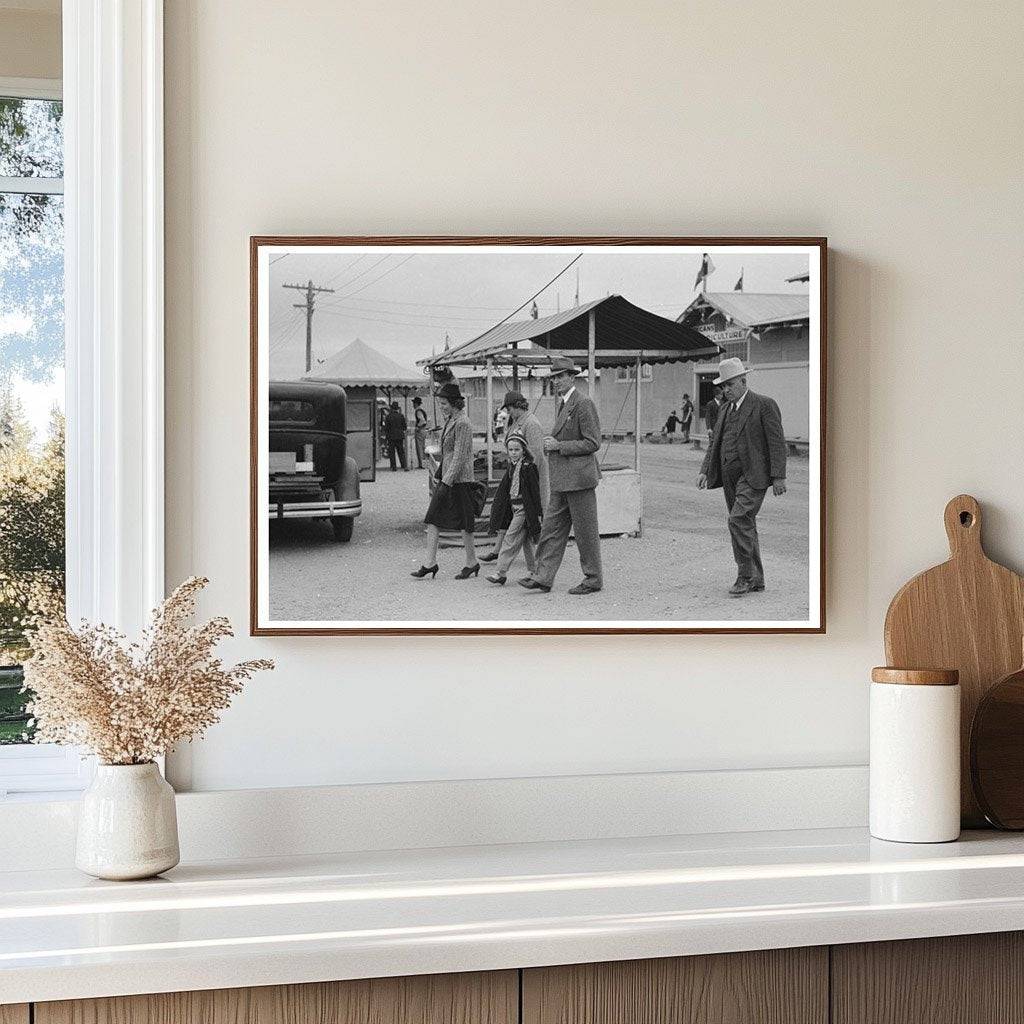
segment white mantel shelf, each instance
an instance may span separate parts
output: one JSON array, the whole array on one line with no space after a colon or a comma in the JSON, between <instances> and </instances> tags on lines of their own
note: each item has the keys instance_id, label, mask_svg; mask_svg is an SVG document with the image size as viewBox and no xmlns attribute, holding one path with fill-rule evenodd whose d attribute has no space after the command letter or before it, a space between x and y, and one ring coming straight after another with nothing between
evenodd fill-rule
<instances>
[{"instance_id":1,"label":"white mantel shelf","mask_svg":"<svg viewBox=\"0 0 1024 1024\"><path fill-rule=\"evenodd\" d=\"M157 880L130 884L97 882L70 870L0 873L0 1003L520 967L1024 929L1024 836L976 832L953 844L906 846L873 841L860 828L538 843L184 864Z\"/></svg>"}]
</instances>

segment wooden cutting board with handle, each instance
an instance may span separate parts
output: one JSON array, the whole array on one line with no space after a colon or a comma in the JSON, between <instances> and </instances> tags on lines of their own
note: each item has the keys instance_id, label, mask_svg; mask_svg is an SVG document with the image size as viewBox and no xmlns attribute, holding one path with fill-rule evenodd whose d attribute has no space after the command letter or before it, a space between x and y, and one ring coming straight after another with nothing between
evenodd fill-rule
<instances>
[{"instance_id":1,"label":"wooden cutting board with handle","mask_svg":"<svg viewBox=\"0 0 1024 1024\"><path fill-rule=\"evenodd\" d=\"M1024 578L987 558L982 547L982 510L974 497L960 494L946 505L944 517L951 559L919 574L902 587L893 598L886 614L884 636L887 665L899 668L946 668L959 670L962 695L961 743L961 814L964 827L985 827L985 819L972 791L969 744L971 727L977 705L990 686L1020 667L1021 640L1024 635Z\"/></svg>"}]
</instances>

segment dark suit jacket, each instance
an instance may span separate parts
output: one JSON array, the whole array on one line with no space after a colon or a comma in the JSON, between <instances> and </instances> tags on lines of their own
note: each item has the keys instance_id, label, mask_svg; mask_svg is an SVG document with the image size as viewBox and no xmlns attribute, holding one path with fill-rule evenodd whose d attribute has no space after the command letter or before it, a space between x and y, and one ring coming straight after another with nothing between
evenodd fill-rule
<instances>
[{"instance_id":1,"label":"dark suit jacket","mask_svg":"<svg viewBox=\"0 0 1024 1024\"><path fill-rule=\"evenodd\" d=\"M708 429L713 432L719 415L723 406L713 399L707 403L704 409L704 418Z\"/></svg>"},{"instance_id":2,"label":"dark suit jacket","mask_svg":"<svg viewBox=\"0 0 1024 1024\"><path fill-rule=\"evenodd\" d=\"M540 533L542 513L539 472L532 458L523 458L520 470L520 493L523 503L526 520L526 531L531 540L537 540ZM493 500L489 523L489 532L494 533L508 528L512 520L513 512L510 496L512 469L511 464L499 484Z\"/></svg>"},{"instance_id":3,"label":"dark suit jacket","mask_svg":"<svg viewBox=\"0 0 1024 1024\"><path fill-rule=\"evenodd\" d=\"M708 488L721 487L721 446L724 429L731 415L740 416L740 434L738 440L738 452L744 476L752 488L765 490L776 480L785 479L787 451L779 408L774 399L748 391L739 410L733 414L727 402L720 410L710 446L705 456L701 472L706 475Z\"/></svg>"},{"instance_id":4,"label":"dark suit jacket","mask_svg":"<svg viewBox=\"0 0 1024 1024\"><path fill-rule=\"evenodd\" d=\"M596 455L601 445L601 429L596 405L578 386L556 418L552 434L560 443L559 450L548 453L549 483L551 492L571 491L596 488L600 479L600 472Z\"/></svg>"},{"instance_id":5,"label":"dark suit jacket","mask_svg":"<svg viewBox=\"0 0 1024 1024\"><path fill-rule=\"evenodd\" d=\"M392 410L388 414L385 421L385 428L387 440L395 441L403 439L406 435L407 429L407 421L404 415L400 412Z\"/></svg>"}]
</instances>

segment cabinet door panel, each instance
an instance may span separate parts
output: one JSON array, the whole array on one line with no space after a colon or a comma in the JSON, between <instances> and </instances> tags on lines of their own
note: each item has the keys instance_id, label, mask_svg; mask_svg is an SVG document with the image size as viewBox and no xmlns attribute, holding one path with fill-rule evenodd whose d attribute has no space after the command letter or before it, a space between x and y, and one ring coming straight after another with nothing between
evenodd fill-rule
<instances>
[{"instance_id":1,"label":"cabinet door panel","mask_svg":"<svg viewBox=\"0 0 1024 1024\"><path fill-rule=\"evenodd\" d=\"M35 1024L517 1024L518 982L515 971L505 971L282 986L164 994L36 1004Z\"/></svg>"},{"instance_id":2,"label":"cabinet door panel","mask_svg":"<svg viewBox=\"0 0 1024 1024\"><path fill-rule=\"evenodd\" d=\"M996 933L988 934L833 946L832 951L832 999L834 1024L1024 1024L1024 935L1020 933Z\"/></svg>"},{"instance_id":3,"label":"cabinet door panel","mask_svg":"<svg viewBox=\"0 0 1024 1024\"><path fill-rule=\"evenodd\" d=\"M523 1024L752 1024L825 1024L828 1018L828 977L827 948L818 947L531 969L523 972Z\"/></svg>"},{"instance_id":4,"label":"cabinet door panel","mask_svg":"<svg viewBox=\"0 0 1024 1024\"><path fill-rule=\"evenodd\" d=\"M29 1020L29 1009L27 1004L6 1004L0 1006L0 1024L28 1024Z\"/></svg>"}]
</instances>

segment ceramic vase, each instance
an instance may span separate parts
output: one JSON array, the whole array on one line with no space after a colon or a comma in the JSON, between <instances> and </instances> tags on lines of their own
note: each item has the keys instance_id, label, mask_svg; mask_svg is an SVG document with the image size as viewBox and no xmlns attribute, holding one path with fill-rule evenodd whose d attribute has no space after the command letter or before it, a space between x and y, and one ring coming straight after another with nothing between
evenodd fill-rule
<instances>
[{"instance_id":1,"label":"ceramic vase","mask_svg":"<svg viewBox=\"0 0 1024 1024\"><path fill-rule=\"evenodd\" d=\"M127 880L152 877L175 866L180 861L174 791L162 776L156 764L151 763L136 765L98 765L92 783L81 798L76 855L76 865L83 872L102 879Z\"/></svg>"}]
</instances>

